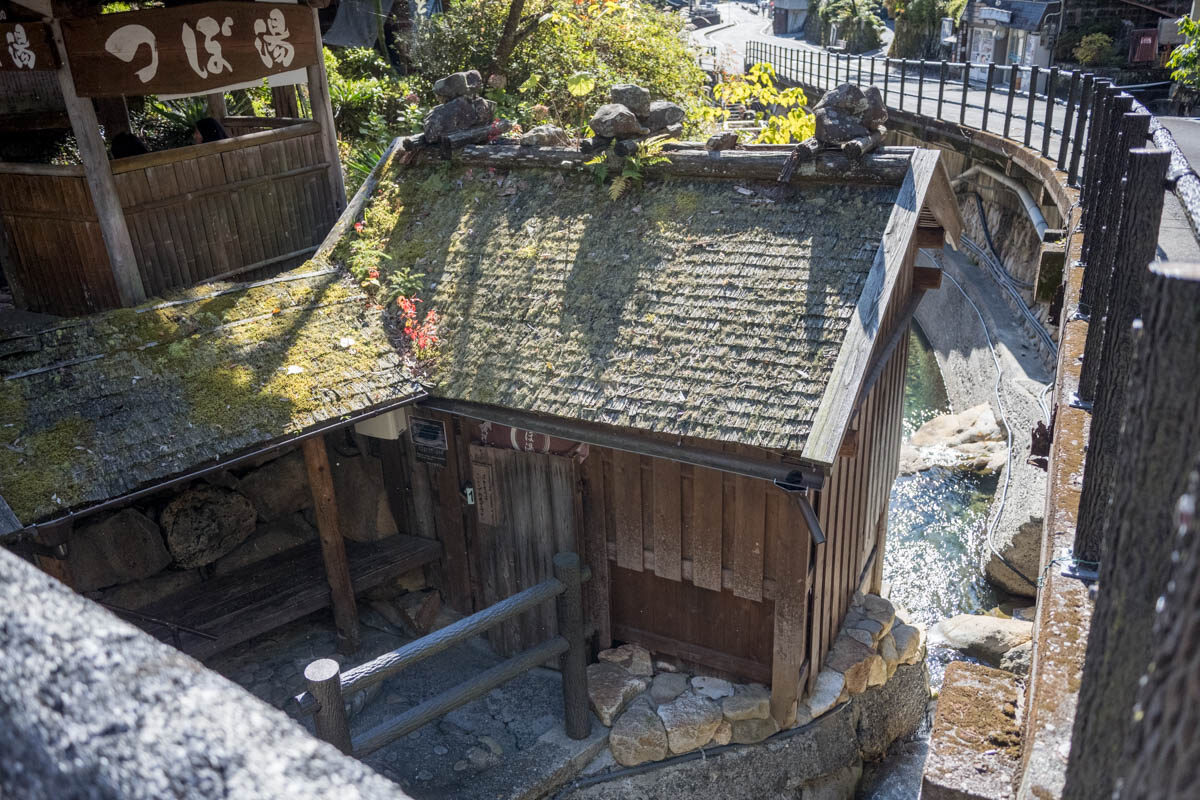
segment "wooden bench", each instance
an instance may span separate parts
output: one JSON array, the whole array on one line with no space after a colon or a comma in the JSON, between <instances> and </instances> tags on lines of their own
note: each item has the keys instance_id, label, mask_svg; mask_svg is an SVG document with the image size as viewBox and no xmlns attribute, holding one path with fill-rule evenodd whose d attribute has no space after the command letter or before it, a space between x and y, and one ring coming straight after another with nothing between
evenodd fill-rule
<instances>
[{"instance_id":1,"label":"wooden bench","mask_svg":"<svg viewBox=\"0 0 1200 800\"><path fill-rule=\"evenodd\" d=\"M139 622L140 626L159 639L174 644L185 653L202 659L331 605L332 599L319 543L314 541L187 589L137 611L136 613L207 633L217 638L210 639L180 630L162 624ZM443 549L436 540L398 534L373 543L344 543L354 592L364 592L388 580L438 560Z\"/></svg>"}]
</instances>

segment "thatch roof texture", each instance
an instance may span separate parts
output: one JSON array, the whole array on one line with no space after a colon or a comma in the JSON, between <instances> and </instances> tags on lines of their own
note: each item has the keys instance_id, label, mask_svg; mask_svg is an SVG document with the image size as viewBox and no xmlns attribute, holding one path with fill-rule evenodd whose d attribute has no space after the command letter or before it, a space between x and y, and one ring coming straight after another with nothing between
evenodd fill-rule
<instances>
[{"instance_id":1,"label":"thatch roof texture","mask_svg":"<svg viewBox=\"0 0 1200 800\"><path fill-rule=\"evenodd\" d=\"M44 330L5 334L0 340L0 495L25 526L132 491L240 451L385 402L424 394L414 379L415 368L403 343L391 344L379 309L370 307L362 290L339 270L313 262L260 286L205 285L170 300L60 323Z\"/></svg>"},{"instance_id":2,"label":"thatch roof texture","mask_svg":"<svg viewBox=\"0 0 1200 800\"><path fill-rule=\"evenodd\" d=\"M801 452L901 187L889 185L813 183L788 187L769 182L676 178L648 180L644 188L613 202L586 171L520 169L504 170L436 163L397 168L381 182L374 202L399 211L390 234L388 269L407 263L426 275L425 305L441 314L442 350L433 395L648 431Z\"/></svg>"}]
</instances>

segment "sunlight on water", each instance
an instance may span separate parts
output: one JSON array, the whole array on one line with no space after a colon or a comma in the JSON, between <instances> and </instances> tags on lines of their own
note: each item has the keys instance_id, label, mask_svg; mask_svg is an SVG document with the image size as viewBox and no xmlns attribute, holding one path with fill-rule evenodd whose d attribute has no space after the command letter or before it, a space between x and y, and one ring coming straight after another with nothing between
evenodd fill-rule
<instances>
[{"instance_id":1,"label":"sunlight on water","mask_svg":"<svg viewBox=\"0 0 1200 800\"><path fill-rule=\"evenodd\" d=\"M982 576L979 566L988 509L997 484L997 477L937 469L897 478L891 492L883 579L891 585L891 600L928 628L941 619L960 613L981 613L997 605L1000 599ZM914 327L910 342L906 388L904 429L906 438L929 418L949 411L944 385L932 351L924 336ZM932 651L928 660L933 686L940 686L945 664L958 654Z\"/></svg>"}]
</instances>

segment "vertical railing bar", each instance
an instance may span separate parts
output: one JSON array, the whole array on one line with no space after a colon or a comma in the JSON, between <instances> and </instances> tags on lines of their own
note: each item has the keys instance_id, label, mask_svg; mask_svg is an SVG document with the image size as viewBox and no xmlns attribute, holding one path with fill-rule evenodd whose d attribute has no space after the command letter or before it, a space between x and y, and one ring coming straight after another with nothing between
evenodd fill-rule
<instances>
[{"instance_id":1,"label":"vertical railing bar","mask_svg":"<svg viewBox=\"0 0 1200 800\"><path fill-rule=\"evenodd\" d=\"M946 60L942 60L940 65L938 95L936 111L936 119L941 120L943 111L943 103L945 86L948 68L948 64Z\"/></svg>"},{"instance_id":2,"label":"vertical railing bar","mask_svg":"<svg viewBox=\"0 0 1200 800\"><path fill-rule=\"evenodd\" d=\"M923 84L925 73L925 69L927 63L925 59L920 59L918 67L920 71L918 80L917 101L916 114L922 114L923 90Z\"/></svg>"},{"instance_id":3,"label":"vertical railing bar","mask_svg":"<svg viewBox=\"0 0 1200 800\"><path fill-rule=\"evenodd\" d=\"M1068 184L1073 186L1077 184L1078 171L1088 116L1089 108L1093 91L1094 74L1086 74L1084 79L1079 108L1068 174ZM1146 143L1142 142L1134 146L1140 147Z\"/></svg>"},{"instance_id":4,"label":"vertical railing bar","mask_svg":"<svg viewBox=\"0 0 1200 800\"><path fill-rule=\"evenodd\" d=\"M961 98L959 120L959 125L965 125L965 119L967 107L967 95L969 83L970 66L969 62L963 62L962 66L961 83Z\"/></svg>"},{"instance_id":5,"label":"vertical railing bar","mask_svg":"<svg viewBox=\"0 0 1200 800\"><path fill-rule=\"evenodd\" d=\"M988 65L981 130L987 131L987 127L990 110L990 103L994 85L994 79L996 66L993 62Z\"/></svg>"},{"instance_id":6,"label":"vertical railing bar","mask_svg":"<svg viewBox=\"0 0 1200 800\"><path fill-rule=\"evenodd\" d=\"M900 58L900 75L899 96L898 107L900 111L904 110L905 89L907 66L907 58Z\"/></svg>"},{"instance_id":7,"label":"vertical railing bar","mask_svg":"<svg viewBox=\"0 0 1200 800\"><path fill-rule=\"evenodd\" d=\"M1028 95L1026 111L1025 128L1023 143L1026 148L1030 147L1035 118L1034 110L1037 91L1037 83L1039 67L1035 65L1030 67L1030 78L1028 90Z\"/></svg>"},{"instance_id":8,"label":"vertical railing bar","mask_svg":"<svg viewBox=\"0 0 1200 800\"><path fill-rule=\"evenodd\" d=\"M304 677L308 692L318 704L314 717L316 735L321 739L332 744L345 754L351 753L351 740L341 687L341 677L339 664L334 659L318 659L308 664L304 671Z\"/></svg>"},{"instance_id":9,"label":"vertical railing bar","mask_svg":"<svg viewBox=\"0 0 1200 800\"><path fill-rule=\"evenodd\" d=\"M1053 124L1053 111L1055 106L1056 86L1059 71L1058 67L1051 67L1047 80L1046 109L1041 151L1044 158L1050 158L1050 147Z\"/></svg>"},{"instance_id":10,"label":"vertical railing bar","mask_svg":"<svg viewBox=\"0 0 1200 800\"><path fill-rule=\"evenodd\" d=\"M1019 65L1010 65L1009 70L1009 84L1005 115L1003 134L1003 139L1009 139L1010 135L1013 107L1017 83L1019 76Z\"/></svg>"},{"instance_id":11,"label":"vertical railing bar","mask_svg":"<svg viewBox=\"0 0 1200 800\"><path fill-rule=\"evenodd\" d=\"M870 59L870 83L873 85L875 81L875 58L873 55Z\"/></svg>"},{"instance_id":12,"label":"vertical railing bar","mask_svg":"<svg viewBox=\"0 0 1200 800\"><path fill-rule=\"evenodd\" d=\"M1081 73L1077 71L1073 71L1068 93L1065 116L1061 136L1057 165L1058 170L1066 171L1071 136L1070 135L1074 119L1075 107L1079 100L1077 91L1080 87Z\"/></svg>"},{"instance_id":13,"label":"vertical railing bar","mask_svg":"<svg viewBox=\"0 0 1200 800\"><path fill-rule=\"evenodd\" d=\"M885 57L884 62L884 71L883 75L884 85L884 103L886 107L888 103L888 97L890 78L890 58Z\"/></svg>"}]
</instances>

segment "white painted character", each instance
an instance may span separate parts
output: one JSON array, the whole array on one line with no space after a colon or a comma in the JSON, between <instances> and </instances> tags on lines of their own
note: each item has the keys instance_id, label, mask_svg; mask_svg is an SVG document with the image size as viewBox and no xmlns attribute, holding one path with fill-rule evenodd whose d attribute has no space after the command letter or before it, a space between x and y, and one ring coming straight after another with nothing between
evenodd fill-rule
<instances>
[{"instance_id":1,"label":"white painted character","mask_svg":"<svg viewBox=\"0 0 1200 800\"><path fill-rule=\"evenodd\" d=\"M254 31L256 35L255 46L265 66L269 68L277 63L287 67L292 63L295 53L295 48L288 40L290 36L283 13L278 9L273 9L265 20L259 17L254 24Z\"/></svg>"},{"instance_id":2,"label":"white painted character","mask_svg":"<svg viewBox=\"0 0 1200 800\"><path fill-rule=\"evenodd\" d=\"M221 24L214 17L203 17L197 21L194 30L187 22L182 25L182 40L189 65L201 78L232 71L230 63L223 57L221 44L215 40L218 35L229 37L232 32L232 19L227 16ZM203 46L209 57L204 66L200 65L197 44L197 32L204 36Z\"/></svg>"},{"instance_id":3,"label":"white painted character","mask_svg":"<svg viewBox=\"0 0 1200 800\"><path fill-rule=\"evenodd\" d=\"M36 55L30 47L26 31L22 25L16 24L11 32L6 34L9 54L17 68L33 69L36 63Z\"/></svg>"},{"instance_id":4,"label":"white painted character","mask_svg":"<svg viewBox=\"0 0 1200 800\"><path fill-rule=\"evenodd\" d=\"M105 43L105 50L126 63L132 62L141 46L146 45L150 51L150 62L136 71L136 75L142 83L147 83L155 77L159 62L159 58L155 34L145 26L136 24L121 26L109 36Z\"/></svg>"}]
</instances>

